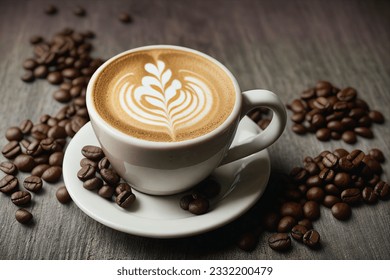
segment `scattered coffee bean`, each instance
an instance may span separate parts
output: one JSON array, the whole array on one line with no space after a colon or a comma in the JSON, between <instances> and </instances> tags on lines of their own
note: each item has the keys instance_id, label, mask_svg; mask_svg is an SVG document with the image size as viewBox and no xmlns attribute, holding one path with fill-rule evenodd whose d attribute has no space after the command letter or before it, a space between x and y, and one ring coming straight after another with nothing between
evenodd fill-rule
<instances>
[{"instance_id":1,"label":"scattered coffee bean","mask_svg":"<svg viewBox=\"0 0 390 280\"><path fill-rule=\"evenodd\" d=\"M188 210L189 208L189 204L194 200L193 196L189 194L190 195L187 195L183 196L180 200L180 207L184 210Z\"/></svg>"},{"instance_id":2,"label":"scattered coffee bean","mask_svg":"<svg viewBox=\"0 0 390 280\"><path fill-rule=\"evenodd\" d=\"M93 166L89 165L85 165L78 171L77 176L80 180L84 182L85 181L94 177L96 172L96 170Z\"/></svg>"},{"instance_id":3,"label":"scattered coffee bean","mask_svg":"<svg viewBox=\"0 0 390 280\"><path fill-rule=\"evenodd\" d=\"M72 97L71 96L69 92L70 91L60 89L60 90L55 91L53 94L53 98L59 102L62 103L66 103L70 101Z\"/></svg>"},{"instance_id":4,"label":"scattered coffee bean","mask_svg":"<svg viewBox=\"0 0 390 280\"><path fill-rule=\"evenodd\" d=\"M287 233L278 233L271 235L268 240L268 243L271 248L272 249L278 251L284 251L288 250L291 246L291 239Z\"/></svg>"},{"instance_id":5,"label":"scattered coffee bean","mask_svg":"<svg viewBox=\"0 0 390 280\"><path fill-rule=\"evenodd\" d=\"M368 204L373 204L377 203L378 199L378 197L376 193L374 192L373 188L369 187L365 187L362 192L362 197L365 203L366 202Z\"/></svg>"},{"instance_id":6,"label":"scattered coffee bean","mask_svg":"<svg viewBox=\"0 0 390 280\"><path fill-rule=\"evenodd\" d=\"M361 193L360 189L356 188L347 188L349 189L345 189L341 194L341 197L342 201L351 205L351 204L355 204L361 201Z\"/></svg>"},{"instance_id":7,"label":"scattered coffee bean","mask_svg":"<svg viewBox=\"0 0 390 280\"><path fill-rule=\"evenodd\" d=\"M8 128L5 135L7 139L7 140L12 141L21 141L23 138L23 134L19 127L12 127Z\"/></svg>"},{"instance_id":8,"label":"scattered coffee bean","mask_svg":"<svg viewBox=\"0 0 390 280\"><path fill-rule=\"evenodd\" d=\"M18 209L15 214L15 217L18 222L22 224L26 224L30 222L33 218L33 216L28 210L21 208L23 209Z\"/></svg>"},{"instance_id":9,"label":"scattered coffee bean","mask_svg":"<svg viewBox=\"0 0 390 280\"><path fill-rule=\"evenodd\" d=\"M53 183L57 182L60 178L62 174L62 168L58 166L51 166L43 172L42 177L43 180L49 183Z\"/></svg>"},{"instance_id":10,"label":"scattered coffee bean","mask_svg":"<svg viewBox=\"0 0 390 280\"><path fill-rule=\"evenodd\" d=\"M60 126L54 125L56 126L52 126L48 131L47 136L50 138L56 139L65 138L67 137L67 134L65 128Z\"/></svg>"},{"instance_id":11,"label":"scattered coffee bean","mask_svg":"<svg viewBox=\"0 0 390 280\"><path fill-rule=\"evenodd\" d=\"M255 249L258 242L258 237L252 232L246 232L242 234L241 234L238 239L237 242L238 247L243 250L249 252L254 250Z\"/></svg>"},{"instance_id":12,"label":"scattered coffee bean","mask_svg":"<svg viewBox=\"0 0 390 280\"><path fill-rule=\"evenodd\" d=\"M104 181L109 185L114 186L118 184L120 180L120 178L116 172L112 169L101 169L100 172L100 174Z\"/></svg>"},{"instance_id":13,"label":"scattered coffee bean","mask_svg":"<svg viewBox=\"0 0 390 280\"><path fill-rule=\"evenodd\" d=\"M22 121L20 125L19 126L19 127L23 134L25 134L25 135L30 133L33 126L33 124L31 120L27 119L23 121Z\"/></svg>"},{"instance_id":14,"label":"scattered coffee bean","mask_svg":"<svg viewBox=\"0 0 390 280\"><path fill-rule=\"evenodd\" d=\"M293 217L289 216L284 216L286 217L281 218L278 225L277 230L280 233L289 232L297 223L297 222Z\"/></svg>"},{"instance_id":15,"label":"scattered coffee bean","mask_svg":"<svg viewBox=\"0 0 390 280\"><path fill-rule=\"evenodd\" d=\"M67 204L68 203L72 200L65 186L62 186L58 188L56 192L56 197L59 202L63 204Z\"/></svg>"},{"instance_id":16,"label":"scattered coffee bean","mask_svg":"<svg viewBox=\"0 0 390 280\"><path fill-rule=\"evenodd\" d=\"M390 196L390 188L389 184L383 181L381 181L377 183L374 189L375 194L381 199L383 200L387 200Z\"/></svg>"},{"instance_id":17,"label":"scattered coffee bean","mask_svg":"<svg viewBox=\"0 0 390 280\"><path fill-rule=\"evenodd\" d=\"M40 142L40 146L41 146L43 150L48 151L54 151L56 150L58 146L57 142L53 138L49 137L48 138L42 139Z\"/></svg>"},{"instance_id":18,"label":"scattered coffee bean","mask_svg":"<svg viewBox=\"0 0 390 280\"><path fill-rule=\"evenodd\" d=\"M48 5L44 10L45 14L49 15L53 15L57 13L58 11L56 6L52 5Z\"/></svg>"},{"instance_id":19,"label":"scattered coffee bean","mask_svg":"<svg viewBox=\"0 0 390 280\"><path fill-rule=\"evenodd\" d=\"M350 207L347 203L341 202L334 204L331 209L333 215L336 219L341 220L346 220L350 217L352 212Z\"/></svg>"},{"instance_id":20,"label":"scattered coffee bean","mask_svg":"<svg viewBox=\"0 0 390 280\"><path fill-rule=\"evenodd\" d=\"M116 197L116 202L120 207L124 208L128 208L133 204L136 199L136 196L130 191L125 191L121 193Z\"/></svg>"},{"instance_id":21,"label":"scattered coffee bean","mask_svg":"<svg viewBox=\"0 0 390 280\"><path fill-rule=\"evenodd\" d=\"M116 190L112 187L108 185L104 185L98 190L98 194L102 197L107 198L111 198L113 195L115 191Z\"/></svg>"},{"instance_id":22,"label":"scattered coffee bean","mask_svg":"<svg viewBox=\"0 0 390 280\"><path fill-rule=\"evenodd\" d=\"M312 222L308 219L302 219L304 220L300 220L298 223L298 224L303 226L307 228L305 229L309 229L308 230L313 228Z\"/></svg>"},{"instance_id":23,"label":"scattered coffee bean","mask_svg":"<svg viewBox=\"0 0 390 280\"><path fill-rule=\"evenodd\" d=\"M26 83L29 83L34 81L35 79L35 77L32 71L25 71L25 73L21 76L21 80Z\"/></svg>"},{"instance_id":24,"label":"scattered coffee bean","mask_svg":"<svg viewBox=\"0 0 390 280\"><path fill-rule=\"evenodd\" d=\"M321 203L323 200L325 196L325 193L323 189L318 187L311 187L306 193L306 198L309 200L315 201Z\"/></svg>"},{"instance_id":25,"label":"scattered coffee bean","mask_svg":"<svg viewBox=\"0 0 390 280\"><path fill-rule=\"evenodd\" d=\"M37 176L32 175L26 178L25 179L23 183L24 187L28 190L35 193L40 191L42 188L42 182L41 178Z\"/></svg>"},{"instance_id":26,"label":"scattered coffee bean","mask_svg":"<svg viewBox=\"0 0 390 280\"><path fill-rule=\"evenodd\" d=\"M55 152L49 156L49 164L53 166L62 166L63 159L64 157L64 153L62 152Z\"/></svg>"},{"instance_id":27,"label":"scattered coffee bean","mask_svg":"<svg viewBox=\"0 0 390 280\"><path fill-rule=\"evenodd\" d=\"M16 157L21 152L21 148L18 142L16 141L11 141L3 147L2 152L3 156L8 159L12 159Z\"/></svg>"},{"instance_id":28,"label":"scattered coffee bean","mask_svg":"<svg viewBox=\"0 0 390 280\"><path fill-rule=\"evenodd\" d=\"M0 191L7 194L14 192L18 187L18 180L15 176L11 175L5 175L0 181Z\"/></svg>"},{"instance_id":29,"label":"scattered coffee bean","mask_svg":"<svg viewBox=\"0 0 390 280\"><path fill-rule=\"evenodd\" d=\"M74 14L79 17L84 17L86 14L86 10L84 8L80 6L76 6L73 11Z\"/></svg>"},{"instance_id":30,"label":"scattered coffee bean","mask_svg":"<svg viewBox=\"0 0 390 280\"><path fill-rule=\"evenodd\" d=\"M342 201L341 200L339 197L338 197L334 195L327 195L324 197L323 204L324 206L328 208L330 208L335 204Z\"/></svg>"},{"instance_id":31,"label":"scattered coffee bean","mask_svg":"<svg viewBox=\"0 0 390 280\"><path fill-rule=\"evenodd\" d=\"M43 40L43 38L42 37L38 35L33 35L35 36L30 37L29 42L33 45L35 45L42 42Z\"/></svg>"},{"instance_id":32,"label":"scattered coffee bean","mask_svg":"<svg viewBox=\"0 0 390 280\"><path fill-rule=\"evenodd\" d=\"M13 162L18 169L19 171L26 172L30 172L35 166L35 162L33 158L29 155L21 154L16 157Z\"/></svg>"},{"instance_id":33,"label":"scattered coffee bean","mask_svg":"<svg viewBox=\"0 0 390 280\"><path fill-rule=\"evenodd\" d=\"M308 246L312 248L315 248L319 246L320 240L320 236L318 232L316 230L312 229L306 232L303 237L303 243Z\"/></svg>"},{"instance_id":34,"label":"scattered coffee bean","mask_svg":"<svg viewBox=\"0 0 390 280\"><path fill-rule=\"evenodd\" d=\"M368 117L374 122L379 124L383 124L384 122L384 118L383 114L378 111L371 111L368 113Z\"/></svg>"},{"instance_id":35,"label":"scattered coffee bean","mask_svg":"<svg viewBox=\"0 0 390 280\"><path fill-rule=\"evenodd\" d=\"M266 212L261 218L261 223L266 230L270 232L276 231L280 219L280 215L278 213L274 212Z\"/></svg>"},{"instance_id":36,"label":"scattered coffee bean","mask_svg":"<svg viewBox=\"0 0 390 280\"><path fill-rule=\"evenodd\" d=\"M283 203L280 209L280 213L282 217L286 216L290 216L296 219L298 219L302 218L303 214L303 210L301 205L299 203L293 202L285 202L287 203Z\"/></svg>"},{"instance_id":37,"label":"scattered coffee bean","mask_svg":"<svg viewBox=\"0 0 390 280\"><path fill-rule=\"evenodd\" d=\"M119 20L123 23L128 23L132 21L132 20L129 14L124 12L120 14L119 15Z\"/></svg>"},{"instance_id":38,"label":"scattered coffee bean","mask_svg":"<svg viewBox=\"0 0 390 280\"><path fill-rule=\"evenodd\" d=\"M306 227L300 224L298 224L294 226L291 231L291 235L295 240L303 242L303 238L304 234L309 230Z\"/></svg>"},{"instance_id":39,"label":"scattered coffee bean","mask_svg":"<svg viewBox=\"0 0 390 280\"><path fill-rule=\"evenodd\" d=\"M33 72L35 78L40 78L42 79L47 77L45 76L47 76L49 72L47 67L45 65L41 65L37 67L36 67Z\"/></svg>"},{"instance_id":40,"label":"scattered coffee bean","mask_svg":"<svg viewBox=\"0 0 390 280\"><path fill-rule=\"evenodd\" d=\"M189 203L188 207L188 211L196 215L201 215L207 213L209 209L209 202L206 198L200 197L195 199L194 199Z\"/></svg>"},{"instance_id":41,"label":"scattered coffee bean","mask_svg":"<svg viewBox=\"0 0 390 280\"><path fill-rule=\"evenodd\" d=\"M319 204L315 201L307 201L303 206L303 211L304 217L310 220L314 220L318 219L320 215L320 211Z\"/></svg>"},{"instance_id":42,"label":"scattered coffee bean","mask_svg":"<svg viewBox=\"0 0 390 280\"><path fill-rule=\"evenodd\" d=\"M32 169L31 174L31 175L41 177L42 175L50 166L49 164L40 164L36 166Z\"/></svg>"},{"instance_id":43,"label":"scattered coffee bean","mask_svg":"<svg viewBox=\"0 0 390 280\"><path fill-rule=\"evenodd\" d=\"M31 195L29 192L25 191L16 191L18 192L14 192L11 196L11 202L18 206L24 205L30 202L31 200Z\"/></svg>"},{"instance_id":44,"label":"scattered coffee bean","mask_svg":"<svg viewBox=\"0 0 390 280\"><path fill-rule=\"evenodd\" d=\"M7 174L11 175L15 175L17 172L18 171L16 166L11 162L1 162L0 165L0 170Z\"/></svg>"},{"instance_id":45,"label":"scattered coffee bean","mask_svg":"<svg viewBox=\"0 0 390 280\"><path fill-rule=\"evenodd\" d=\"M61 83L62 83L63 79L63 78L60 72L52 72L48 74L46 79L47 79L48 82L52 84L57 85Z\"/></svg>"},{"instance_id":46,"label":"scattered coffee bean","mask_svg":"<svg viewBox=\"0 0 390 280\"><path fill-rule=\"evenodd\" d=\"M97 147L98 146L87 145L82 148L82 154L87 158L93 161L97 161L101 160L104 156L104 154L101 148Z\"/></svg>"},{"instance_id":47,"label":"scattered coffee bean","mask_svg":"<svg viewBox=\"0 0 390 280\"><path fill-rule=\"evenodd\" d=\"M43 151L40 141L34 139L26 148L26 153L31 156L35 156L33 157L40 155Z\"/></svg>"}]
</instances>

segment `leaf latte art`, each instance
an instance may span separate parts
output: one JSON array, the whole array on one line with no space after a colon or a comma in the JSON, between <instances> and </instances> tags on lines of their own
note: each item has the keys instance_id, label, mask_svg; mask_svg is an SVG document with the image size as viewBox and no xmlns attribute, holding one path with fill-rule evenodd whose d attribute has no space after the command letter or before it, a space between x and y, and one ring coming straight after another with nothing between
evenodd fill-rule
<instances>
[{"instance_id":1,"label":"leaf latte art","mask_svg":"<svg viewBox=\"0 0 390 280\"><path fill-rule=\"evenodd\" d=\"M156 63L148 63L143 67L148 75L142 77L142 84L136 87L132 81L132 73L126 74L115 83L114 92L118 92L119 103L124 112L141 123L163 128L175 142L176 138L176 132L181 129L186 129L203 120L209 113L213 105L213 97L210 89L202 77L197 74L187 70L178 70L181 78L175 77L171 70L167 68L165 63L161 60L157 60Z\"/></svg>"}]
</instances>

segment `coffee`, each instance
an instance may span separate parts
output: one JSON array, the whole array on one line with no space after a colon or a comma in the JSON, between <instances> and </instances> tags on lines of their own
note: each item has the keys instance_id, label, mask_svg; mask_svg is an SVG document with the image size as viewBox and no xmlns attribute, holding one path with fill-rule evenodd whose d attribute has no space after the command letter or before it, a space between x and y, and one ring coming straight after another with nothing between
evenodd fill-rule
<instances>
[{"instance_id":1,"label":"coffee","mask_svg":"<svg viewBox=\"0 0 390 280\"><path fill-rule=\"evenodd\" d=\"M109 124L124 133L134 137L150 141L171 142L187 140L198 137L212 131L222 124L231 113L235 102L235 88L230 76L219 66L198 54L182 50L162 48L142 50L124 54L107 64L98 75L93 86L93 103L99 115Z\"/></svg>"}]
</instances>

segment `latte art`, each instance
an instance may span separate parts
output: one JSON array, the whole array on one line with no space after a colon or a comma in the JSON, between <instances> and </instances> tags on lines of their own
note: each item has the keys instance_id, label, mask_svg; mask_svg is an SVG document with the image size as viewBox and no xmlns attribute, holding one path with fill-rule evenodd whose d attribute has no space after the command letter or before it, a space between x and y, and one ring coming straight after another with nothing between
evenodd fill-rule
<instances>
[{"instance_id":1,"label":"latte art","mask_svg":"<svg viewBox=\"0 0 390 280\"><path fill-rule=\"evenodd\" d=\"M131 117L146 125L163 127L172 138L172 140L176 140L176 131L190 127L203 119L211 110L213 103L213 99L210 88L194 73L184 70L180 70L184 75L181 81L173 76L171 70L166 68L164 61L158 60L156 64L151 63L147 63L144 68L149 75L142 78L142 85L135 87L131 80L134 75L130 73L125 75L119 79L114 88L114 92L118 92L121 108Z\"/></svg>"},{"instance_id":2,"label":"latte art","mask_svg":"<svg viewBox=\"0 0 390 280\"><path fill-rule=\"evenodd\" d=\"M194 53L181 50L161 48L131 52L120 56L103 67L96 79L93 86L93 103L100 116L111 126L131 136L151 141L162 141L166 142L181 141L194 138L210 132L223 123L232 111L235 101L235 88L230 78L219 66L205 58Z\"/></svg>"}]
</instances>

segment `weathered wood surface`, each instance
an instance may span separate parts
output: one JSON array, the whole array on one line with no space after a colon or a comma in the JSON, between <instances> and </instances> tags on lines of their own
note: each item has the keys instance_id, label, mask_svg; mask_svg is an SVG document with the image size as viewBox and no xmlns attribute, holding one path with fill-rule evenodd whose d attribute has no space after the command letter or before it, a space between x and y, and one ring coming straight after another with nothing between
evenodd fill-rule
<instances>
[{"instance_id":1,"label":"weathered wood surface","mask_svg":"<svg viewBox=\"0 0 390 280\"><path fill-rule=\"evenodd\" d=\"M339 87L354 86L372 107L384 112L389 122L390 89L390 1L308 1L257 1L253 0L221 1L76 1L57 2L59 13L51 18L43 14L43 7L56 1L1 1L0 3L0 131L3 135L7 127L27 118L37 121L42 113L55 113L61 106L50 97L54 87L43 81L27 84L21 82L22 62L33 53L28 41L30 35L39 34L49 36L67 26L82 30L90 29L96 32L95 55L106 58L125 50L143 45L164 43L190 47L212 55L226 65L237 77L242 89L265 88L277 92L286 103L296 97L298 93L320 79L330 80ZM322 209L321 219L314 224L321 234L323 247L315 252L295 243L293 250L284 254L273 252L266 243L269 233L262 234L256 250L249 254L232 245L212 247L201 242L209 236L167 240L151 239L127 235L104 226L88 217L74 204L63 206L55 200L55 190L60 183L41 193L30 208L36 217L36 223L26 228L15 221L14 214L16 207L4 196L0 195L0 259L390 259L390 201L372 207L364 206L354 209L352 218L347 222L340 222L334 219L328 209ZM274 170L288 172L292 167L301 163L304 155L316 155L322 150L340 147L368 149L374 147L382 148L386 156L390 155L389 139L390 133L389 125L374 126L375 140L360 140L353 146L336 141L321 144L313 135L301 137L292 133L288 122L288 128L278 142L269 149ZM129 11L135 20L132 24L122 25L117 18L120 11ZM84 6L89 14L84 18L75 17L71 9L78 4ZM385 179L389 179L389 160L384 165ZM0 147L7 142L1 137Z\"/></svg>"}]
</instances>

